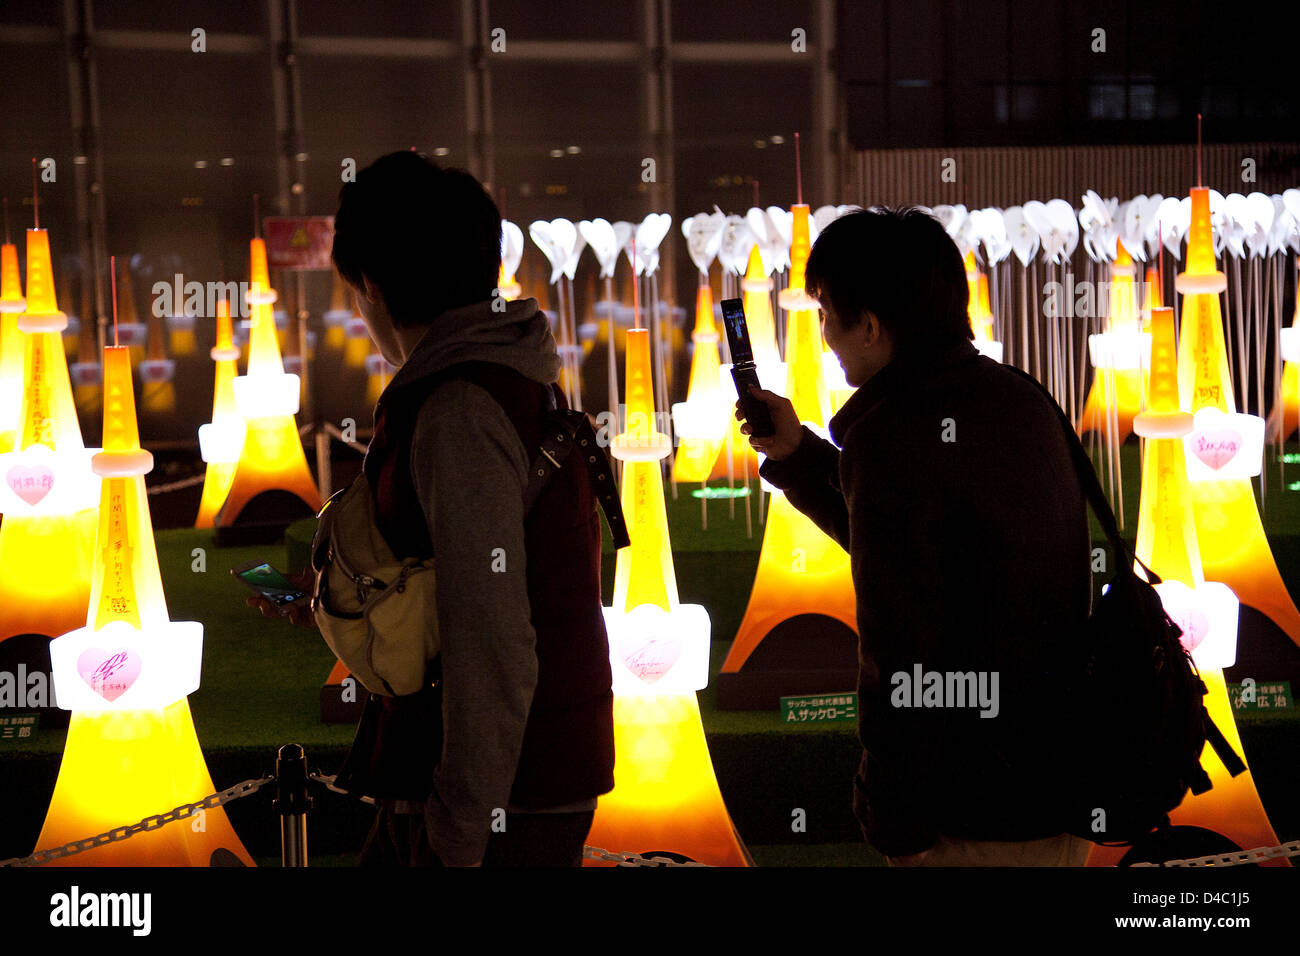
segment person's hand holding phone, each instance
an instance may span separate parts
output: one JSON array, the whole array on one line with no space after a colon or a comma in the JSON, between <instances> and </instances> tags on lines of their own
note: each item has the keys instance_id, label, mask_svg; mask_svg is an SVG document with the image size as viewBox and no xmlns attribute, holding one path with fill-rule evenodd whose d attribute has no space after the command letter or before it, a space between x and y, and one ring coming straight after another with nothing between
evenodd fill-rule
<instances>
[{"instance_id":1,"label":"person's hand holding phone","mask_svg":"<svg viewBox=\"0 0 1300 956\"><path fill-rule=\"evenodd\" d=\"M268 599L259 595L251 595L246 600L246 605L260 610L264 616L279 619L286 619L296 625L317 630L317 625L308 600L291 605L288 614L282 614L280 608ZM311 594L315 584L315 575L309 566L298 573L284 575L288 580L307 594Z\"/></svg>"},{"instance_id":2,"label":"person's hand holding phone","mask_svg":"<svg viewBox=\"0 0 1300 956\"><path fill-rule=\"evenodd\" d=\"M739 428L743 434L750 435L750 445L772 460L779 461L792 455L802 441L803 429L791 402L787 398L765 389L751 386L750 395L766 404L770 412L775 432L765 437L752 437L752 427L747 422ZM736 419L745 422L745 417L738 399L735 414Z\"/></svg>"}]
</instances>

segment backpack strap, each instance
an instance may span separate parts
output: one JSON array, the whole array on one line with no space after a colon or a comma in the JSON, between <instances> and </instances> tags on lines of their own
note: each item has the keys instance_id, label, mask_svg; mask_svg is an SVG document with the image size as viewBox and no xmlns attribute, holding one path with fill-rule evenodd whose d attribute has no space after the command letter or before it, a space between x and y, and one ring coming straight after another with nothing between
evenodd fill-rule
<instances>
[{"instance_id":1,"label":"backpack strap","mask_svg":"<svg viewBox=\"0 0 1300 956\"><path fill-rule=\"evenodd\" d=\"M1152 585L1161 583L1161 579L1133 554L1120 536L1113 512L1102 490L1089 457L1066 415L1049 391L1031 375L1012 365L1003 365L1008 369L1035 385L1049 400L1065 431L1074 464L1084 491L1101 525L1117 555L1120 573L1136 575L1126 557L1131 557L1145 572L1148 583ZM1206 740L1231 776L1235 777L1246 770L1245 765L1209 715L1208 710L1204 710L1204 727ZM1211 782L1197 758L1188 787L1194 795L1211 790ZM1201 681L1202 698L1209 691Z\"/></svg>"},{"instance_id":2,"label":"backpack strap","mask_svg":"<svg viewBox=\"0 0 1300 956\"><path fill-rule=\"evenodd\" d=\"M1121 573L1134 574L1132 566L1135 561L1144 570L1148 583L1160 584L1162 579L1136 557L1121 537L1113 511L1099 483L1093 464L1077 435L1074 428L1052 394L1035 378L1014 365L1004 364L1003 368L1010 370L1035 386L1049 401L1051 408L1055 411L1064 431L1076 473L1080 481L1082 489L1108 540L1115 552Z\"/></svg>"},{"instance_id":3,"label":"backpack strap","mask_svg":"<svg viewBox=\"0 0 1300 956\"><path fill-rule=\"evenodd\" d=\"M546 485L577 448L585 457L592 488L604 512L615 548L620 549L629 545L630 541L614 478L607 455L600 449L588 418L584 413L567 408L561 409L557 406L554 383L547 390L550 409L545 424L542 445L530 467L529 480L524 492L524 507L527 514Z\"/></svg>"}]
</instances>

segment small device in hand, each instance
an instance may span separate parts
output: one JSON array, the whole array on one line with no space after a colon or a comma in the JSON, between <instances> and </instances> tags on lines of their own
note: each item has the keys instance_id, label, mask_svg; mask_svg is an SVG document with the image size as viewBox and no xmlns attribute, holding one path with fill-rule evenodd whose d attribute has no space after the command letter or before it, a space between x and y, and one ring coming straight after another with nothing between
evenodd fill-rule
<instances>
[{"instance_id":1,"label":"small device in hand","mask_svg":"<svg viewBox=\"0 0 1300 956\"><path fill-rule=\"evenodd\" d=\"M231 570L232 575L276 607L281 616L288 616L295 606L307 604L310 596L303 591L267 562L254 560Z\"/></svg>"},{"instance_id":2,"label":"small device in hand","mask_svg":"<svg viewBox=\"0 0 1300 956\"><path fill-rule=\"evenodd\" d=\"M750 386L761 388L757 374L741 298L723 299L721 305L726 332L733 362L731 373L740 401L741 409L754 437L768 437L775 431L768 406L761 400L750 394Z\"/></svg>"}]
</instances>

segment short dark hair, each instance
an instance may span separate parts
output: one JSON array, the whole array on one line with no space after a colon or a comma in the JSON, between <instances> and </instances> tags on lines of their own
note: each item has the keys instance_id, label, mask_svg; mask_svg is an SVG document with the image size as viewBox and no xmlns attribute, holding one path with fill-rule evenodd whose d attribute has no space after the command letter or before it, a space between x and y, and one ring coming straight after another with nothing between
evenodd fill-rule
<instances>
[{"instance_id":1,"label":"short dark hair","mask_svg":"<svg viewBox=\"0 0 1300 956\"><path fill-rule=\"evenodd\" d=\"M354 182L344 183L334 224L332 259L342 278L360 290L365 275L380 289L396 326L422 325L442 312L492 298L497 282L501 258L501 220L498 208L479 182L465 170L440 167L427 157L411 150L387 154L358 173Z\"/></svg>"},{"instance_id":2,"label":"short dark hair","mask_svg":"<svg viewBox=\"0 0 1300 956\"><path fill-rule=\"evenodd\" d=\"M898 208L878 207L848 213L829 224L813 246L806 266L806 290L813 297L830 305L845 328L859 325L866 309L876 315L893 340L896 355L908 360L941 350L973 337L968 315L969 296L964 259L943 226L926 209L910 206Z\"/></svg>"}]
</instances>

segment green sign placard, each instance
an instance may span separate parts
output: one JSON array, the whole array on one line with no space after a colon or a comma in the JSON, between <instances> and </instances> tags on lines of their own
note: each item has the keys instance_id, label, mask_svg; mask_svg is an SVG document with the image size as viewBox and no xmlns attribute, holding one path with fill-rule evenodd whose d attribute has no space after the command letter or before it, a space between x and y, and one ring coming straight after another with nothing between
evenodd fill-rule
<instances>
[{"instance_id":1,"label":"green sign placard","mask_svg":"<svg viewBox=\"0 0 1300 956\"><path fill-rule=\"evenodd\" d=\"M36 732L39 722L39 715L31 713L0 716L0 743L11 741L29 741Z\"/></svg>"},{"instance_id":2,"label":"green sign placard","mask_svg":"<svg viewBox=\"0 0 1300 956\"><path fill-rule=\"evenodd\" d=\"M830 694L820 695L781 697L780 702L783 723L806 723L857 720L857 692L840 692Z\"/></svg>"},{"instance_id":3,"label":"green sign placard","mask_svg":"<svg viewBox=\"0 0 1300 956\"><path fill-rule=\"evenodd\" d=\"M1260 711L1287 710L1294 707L1294 700L1289 681L1255 682L1251 685L1230 682L1227 686L1233 710Z\"/></svg>"}]
</instances>

